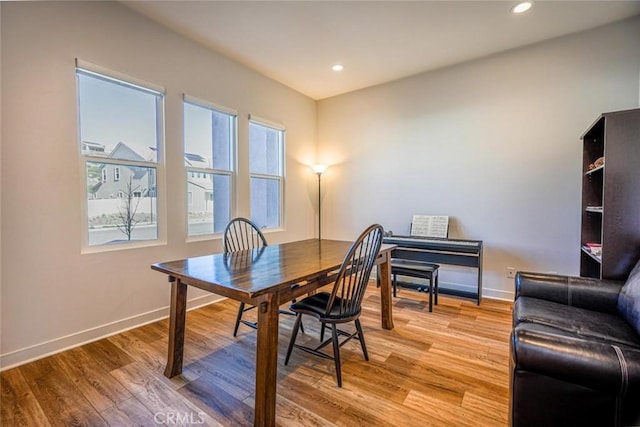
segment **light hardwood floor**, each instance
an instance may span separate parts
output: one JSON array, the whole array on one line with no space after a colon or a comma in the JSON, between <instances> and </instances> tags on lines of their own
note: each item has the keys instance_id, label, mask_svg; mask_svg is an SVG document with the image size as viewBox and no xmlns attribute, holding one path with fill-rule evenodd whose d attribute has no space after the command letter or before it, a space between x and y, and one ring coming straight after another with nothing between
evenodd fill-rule
<instances>
[{"instance_id":1,"label":"light hardwood floor","mask_svg":"<svg viewBox=\"0 0 640 427\"><path fill-rule=\"evenodd\" d=\"M394 300L394 330L388 331L380 328L380 301L378 289L370 285L364 304L362 320L370 361L364 361L357 341L348 342L341 350L343 366L343 388L336 387L333 362L295 350L287 367L282 365L294 317L280 316L277 423L282 426L503 426L508 422L508 346L512 303L485 299L479 307L472 301L442 296L432 314L428 312L426 294L403 289ZM167 345L167 320L159 321L1 373L1 426L88 426L165 425L252 426L256 332L242 325L237 338L231 337L237 303L227 300L188 313L183 374L170 380L163 376ZM319 326L314 319L304 317L305 333L300 339L318 340Z\"/></svg>"}]
</instances>

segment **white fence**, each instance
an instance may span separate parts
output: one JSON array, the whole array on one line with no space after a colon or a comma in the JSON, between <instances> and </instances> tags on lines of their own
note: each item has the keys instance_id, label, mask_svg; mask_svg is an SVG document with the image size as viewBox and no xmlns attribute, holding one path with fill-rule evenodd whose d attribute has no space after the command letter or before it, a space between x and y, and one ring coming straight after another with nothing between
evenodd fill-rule
<instances>
[{"instance_id":1,"label":"white fence","mask_svg":"<svg viewBox=\"0 0 640 427\"><path fill-rule=\"evenodd\" d=\"M88 217L91 218L103 215L108 215L117 214L126 208L127 199L93 199L88 200ZM136 214L148 214L155 215L157 211L156 198L154 197L144 197L142 198L132 198L132 211L137 205Z\"/></svg>"}]
</instances>

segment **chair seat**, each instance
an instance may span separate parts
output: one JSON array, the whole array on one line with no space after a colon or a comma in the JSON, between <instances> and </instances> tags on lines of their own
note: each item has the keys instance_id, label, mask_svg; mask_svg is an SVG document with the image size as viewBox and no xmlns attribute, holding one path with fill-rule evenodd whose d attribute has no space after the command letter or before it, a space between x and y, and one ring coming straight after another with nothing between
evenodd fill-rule
<instances>
[{"instance_id":1,"label":"chair seat","mask_svg":"<svg viewBox=\"0 0 640 427\"><path fill-rule=\"evenodd\" d=\"M399 259L391 259L392 275L394 270L411 270L422 273L430 273L432 274L438 270L439 266L438 264L427 263L423 262L407 260Z\"/></svg>"},{"instance_id":2,"label":"chair seat","mask_svg":"<svg viewBox=\"0 0 640 427\"><path fill-rule=\"evenodd\" d=\"M302 313L312 315L318 318L324 318L328 319L335 318L340 318L340 306L341 298L336 297L332 308L328 316L326 316L326 310L331 294L327 292L321 292L307 297L300 301L291 304L290 309L296 313Z\"/></svg>"}]
</instances>

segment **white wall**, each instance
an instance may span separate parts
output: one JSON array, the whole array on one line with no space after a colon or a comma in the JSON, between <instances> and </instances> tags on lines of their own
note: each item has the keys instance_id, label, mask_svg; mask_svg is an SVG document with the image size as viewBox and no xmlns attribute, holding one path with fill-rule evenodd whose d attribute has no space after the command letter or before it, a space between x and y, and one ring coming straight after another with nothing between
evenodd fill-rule
<instances>
[{"instance_id":1,"label":"white wall","mask_svg":"<svg viewBox=\"0 0 640 427\"><path fill-rule=\"evenodd\" d=\"M2 56L2 232L1 365L5 367L167 314L169 287L166 277L150 269L150 264L220 250L220 241L186 243L185 186L182 150L182 92L239 111L239 187L238 214L249 215L249 181L247 177L247 117L249 113L284 124L287 128L286 229L267 236L271 243L314 237L315 176L305 164L313 163L316 152L316 102L226 58L213 53L149 21L116 2L2 2ZM76 116L75 57L166 88L165 111L168 206L166 210L167 244L154 247L81 255L82 197ZM190 289L190 297L204 294Z\"/></svg>"},{"instance_id":2,"label":"white wall","mask_svg":"<svg viewBox=\"0 0 640 427\"><path fill-rule=\"evenodd\" d=\"M318 139L320 160L332 165L323 177L323 227L327 237L340 238L351 236L367 224L376 222L398 234L408 234L412 214L450 215L453 221L450 237L483 239L485 247L484 276L485 295L510 299L513 295L513 281L506 278L506 268L575 274L579 272L579 240L581 168L582 157L580 136L601 112L637 107L640 63L640 19L636 19L569 36L468 63L324 100L318 103ZM440 278L452 286L472 286L474 271L462 269L447 269Z\"/></svg>"}]
</instances>

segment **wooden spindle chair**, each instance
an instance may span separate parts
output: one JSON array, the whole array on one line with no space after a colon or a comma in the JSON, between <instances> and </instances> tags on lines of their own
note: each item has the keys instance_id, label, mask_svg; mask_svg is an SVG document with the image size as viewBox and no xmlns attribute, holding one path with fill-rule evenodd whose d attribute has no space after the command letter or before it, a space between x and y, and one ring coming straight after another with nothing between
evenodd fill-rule
<instances>
[{"instance_id":1,"label":"wooden spindle chair","mask_svg":"<svg viewBox=\"0 0 640 427\"><path fill-rule=\"evenodd\" d=\"M331 293L323 292L309 296L289 307L297 316L293 329L284 365L287 365L294 347L323 358L334 360L338 386L342 387L340 352L339 348L354 337L358 337L364 356L365 360L369 360L363 333L359 319L361 312L361 306L370 275L382 243L383 229L381 225L371 225L358 238L347 253L339 271ZM303 313L312 316L321 321L321 343L314 348L295 344ZM350 333L338 329L336 325L352 321L355 323L356 332ZM332 337L323 342L324 329L327 324L331 325ZM319 350L333 342L333 356ZM348 337L339 343L338 336Z\"/></svg>"},{"instance_id":2,"label":"wooden spindle chair","mask_svg":"<svg viewBox=\"0 0 640 427\"><path fill-rule=\"evenodd\" d=\"M245 218L239 217L231 220L226 226L223 237L223 251L226 253L236 252L246 250L262 248L267 246L267 241L263 234L256 224ZM240 302L233 334L234 338L236 336L240 323L242 323L254 329L257 329L257 323L243 319L243 314L247 311L254 309L256 307L252 305L247 307L244 302ZM295 315L295 313L285 310L280 310L280 314Z\"/></svg>"}]
</instances>

